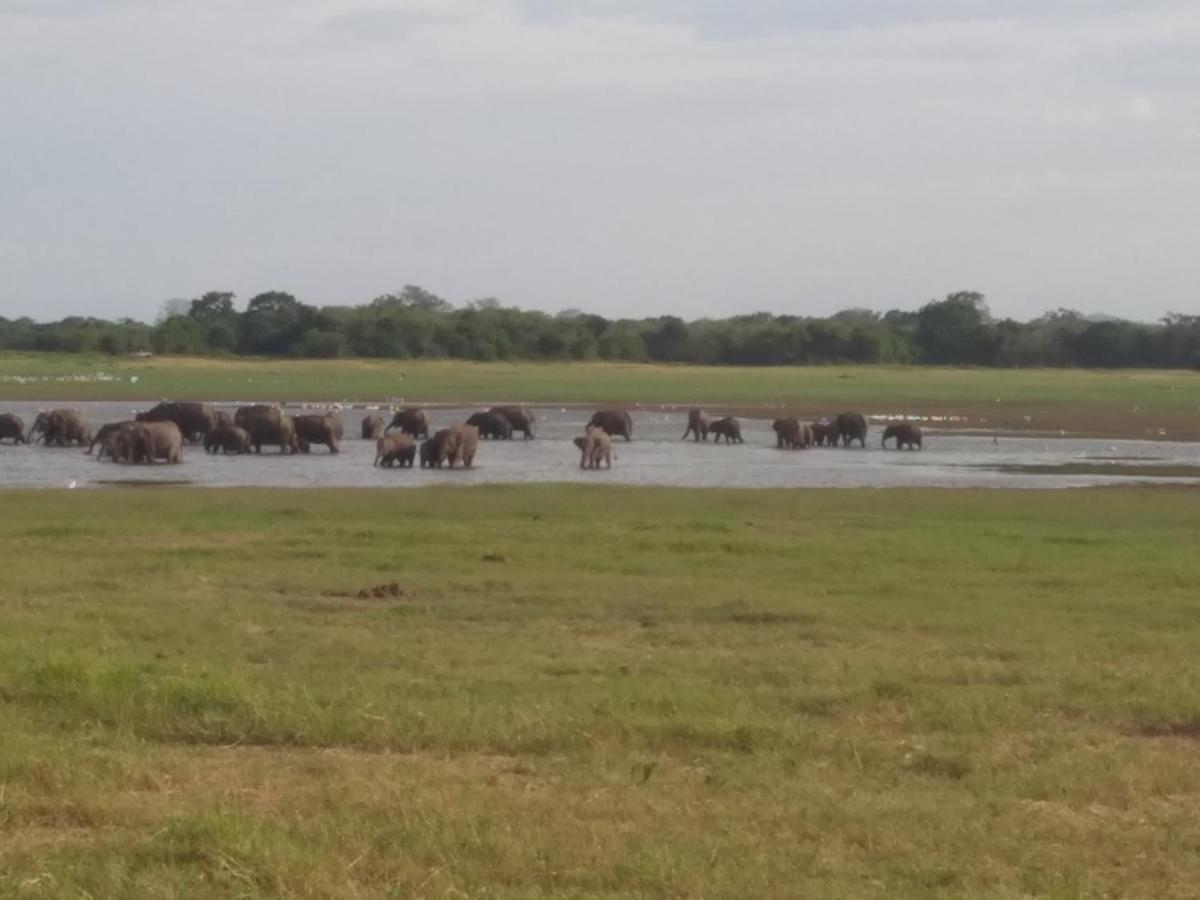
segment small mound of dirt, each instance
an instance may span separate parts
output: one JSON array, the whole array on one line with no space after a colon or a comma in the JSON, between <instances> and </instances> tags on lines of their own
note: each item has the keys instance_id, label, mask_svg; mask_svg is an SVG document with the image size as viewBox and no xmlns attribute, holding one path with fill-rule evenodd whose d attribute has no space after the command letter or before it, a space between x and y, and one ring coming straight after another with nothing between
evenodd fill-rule
<instances>
[{"instance_id":1,"label":"small mound of dirt","mask_svg":"<svg viewBox=\"0 0 1200 900\"><path fill-rule=\"evenodd\" d=\"M508 558L506 555L495 553L485 553L482 557L482 561L489 562L496 562L501 563L508 562Z\"/></svg>"},{"instance_id":2,"label":"small mound of dirt","mask_svg":"<svg viewBox=\"0 0 1200 900\"><path fill-rule=\"evenodd\" d=\"M403 588L396 582L381 584L359 590L356 595L360 599L378 599L397 598L409 596L409 592Z\"/></svg>"},{"instance_id":3,"label":"small mound of dirt","mask_svg":"<svg viewBox=\"0 0 1200 900\"><path fill-rule=\"evenodd\" d=\"M1172 720L1157 720L1140 723L1136 732L1143 737L1162 738L1173 738L1200 741L1200 718Z\"/></svg>"},{"instance_id":4,"label":"small mound of dirt","mask_svg":"<svg viewBox=\"0 0 1200 900\"><path fill-rule=\"evenodd\" d=\"M413 593L396 582L390 582L360 589L356 591L322 591L322 596L328 597L366 599L388 599L410 597Z\"/></svg>"}]
</instances>

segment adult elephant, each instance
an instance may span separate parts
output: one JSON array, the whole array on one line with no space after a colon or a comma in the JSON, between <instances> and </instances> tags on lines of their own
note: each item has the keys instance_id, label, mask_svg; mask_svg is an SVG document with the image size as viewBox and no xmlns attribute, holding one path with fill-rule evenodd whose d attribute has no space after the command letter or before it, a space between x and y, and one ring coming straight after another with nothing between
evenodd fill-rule
<instances>
[{"instance_id":1,"label":"adult elephant","mask_svg":"<svg viewBox=\"0 0 1200 900\"><path fill-rule=\"evenodd\" d=\"M714 435L714 442L719 444L723 436L727 443L743 443L739 419L732 416L728 416L712 421L708 427L709 433Z\"/></svg>"},{"instance_id":2,"label":"adult elephant","mask_svg":"<svg viewBox=\"0 0 1200 900\"><path fill-rule=\"evenodd\" d=\"M910 449L918 450L922 449L923 434L920 427L909 423L894 423L888 425L884 430L881 445L886 448L888 439L894 439L896 449L900 450L907 446Z\"/></svg>"},{"instance_id":3,"label":"adult elephant","mask_svg":"<svg viewBox=\"0 0 1200 900\"><path fill-rule=\"evenodd\" d=\"M498 406L489 408L488 412L501 415L506 418L510 425L512 433L521 432L526 440L534 439L535 435L535 418L533 413L524 407L508 406Z\"/></svg>"},{"instance_id":4,"label":"adult elephant","mask_svg":"<svg viewBox=\"0 0 1200 900\"><path fill-rule=\"evenodd\" d=\"M27 442L31 443L41 438L46 446L66 446L70 444L87 445L91 443L91 430L88 424L86 414L78 410L62 409L56 409L38 413L27 437Z\"/></svg>"},{"instance_id":5,"label":"adult elephant","mask_svg":"<svg viewBox=\"0 0 1200 900\"><path fill-rule=\"evenodd\" d=\"M631 440L633 428L632 419L628 412L621 410L603 410L595 412L588 424L587 428L600 427L611 437L623 436L627 442Z\"/></svg>"},{"instance_id":6,"label":"adult elephant","mask_svg":"<svg viewBox=\"0 0 1200 900\"><path fill-rule=\"evenodd\" d=\"M835 423L828 419L823 419L812 422L810 426L813 436L813 441L816 446L835 446L837 442L837 428Z\"/></svg>"},{"instance_id":7,"label":"adult elephant","mask_svg":"<svg viewBox=\"0 0 1200 900\"><path fill-rule=\"evenodd\" d=\"M861 413L847 412L838 415L835 420L836 430L835 445L839 437L844 447L849 447L854 441L858 441L861 447L865 449L868 430L866 419Z\"/></svg>"},{"instance_id":8,"label":"adult elephant","mask_svg":"<svg viewBox=\"0 0 1200 900\"><path fill-rule=\"evenodd\" d=\"M179 427L172 421L160 421L158 422L136 422L127 429L129 440L129 461L138 464L150 464L157 460L162 460L171 464L179 464L182 460L183 437Z\"/></svg>"},{"instance_id":9,"label":"adult elephant","mask_svg":"<svg viewBox=\"0 0 1200 900\"><path fill-rule=\"evenodd\" d=\"M15 444L26 444L25 429L23 420L14 414L8 413L0 414L0 440L12 439Z\"/></svg>"},{"instance_id":10,"label":"adult elephant","mask_svg":"<svg viewBox=\"0 0 1200 900\"><path fill-rule=\"evenodd\" d=\"M197 401L164 401L147 411L137 414L135 418L140 422L162 422L167 421L175 423L179 429L185 441L194 442L201 440L206 433L217 425L218 419L213 406L209 403Z\"/></svg>"},{"instance_id":11,"label":"adult elephant","mask_svg":"<svg viewBox=\"0 0 1200 900\"><path fill-rule=\"evenodd\" d=\"M293 421L287 414L277 407L260 405L253 407L242 407L235 416L235 422L247 432L256 454L260 453L263 445L278 445L281 453L289 453L298 449Z\"/></svg>"},{"instance_id":12,"label":"adult elephant","mask_svg":"<svg viewBox=\"0 0 1200 900\"><path fill-rule=\"evenodd\" d=\"M106 453L111 454L113 436L119 431L128 428L137 422L132 420L111 423L106 423L95 433L86 453L91 455L98 443L100 450L97 458L102 459Z\"/></svg>"},{"instance_id":13,"label":"adult elephant","mask_svg":"<svg viewBox=\"0 0 1200 900\"><path fill-rule=\"evenodd\" d=\"M368 415L362 420L361 427L361 437L365 440L376 440L381 437L384 429L384 421L382 417L375 415Z\"/></svg>"},{"instance_id":14,"label":"adult elephant","mask_svg":"<svg viewBox=\"0 0 1200 900\"><path fill-rule=\"evenodd\" d=\"M412 468L417 449L414 437L401 432L396 434L378 437L376 445L377 450L373 465L379 467L390 467L397 465Z\"/></svg>"},{"instance_id":15,"label":"adult elephant","mask_svg":"<svg viewBox=\"0 0 1200 900\"><path fill-rule=\"evenodd\" d=\"M231 423L227 425L219 425L205 434L203 445L206 452L211 453L221 452L225 454L243 454L251 452L252 446L250 436L246 430Z\"/></svg>"},{"instance_id":16,"label":"adult elephant","mask_svg":"<svg viewBox=\"0 0 1200 900\"><path fill-rule=\"evenodd\" d=\"M424 409L416 408L406 408L396 412L384 432L386 434L397 428L415 438L429 437L429 424L428 417Z\"/></svg>"},{"instance_id":17,"label":"adult elephant","mask_svg":"<svg viewBox=\"0 0 1200 900\"><path fill-rule=\"evenodd\" d=\"M706 442L710 428L709 416L701 409L695 407L689 411L687 428L680 440L686 440L691 434L696 442L702 441Z\"/></svg>"},{"instance_id":18,"label":"adult elephant","mask_svg":"<svg viewBox=\"0 0 1200 900\"><path fill-rule=\"evenodd\" d=\"M291 417L297 445L302 452L308 453L312 444L324 444L332 455L339 452L339 433L337 417L329 413L324 414L304 414Z\"/></svg>"},{"instance_id":19,"label":"adult elephant","mask_svg":"<svg viewBox=\"0 0 1200 900\"><path fill-rule=\"evenodd\" d=\"M504 416L498 413L488 412L478 412L469 417L466 424L477 428L481 439L512 439L513 430L510 421Z\"/></svg>"},{"instance_id":20,"label":"adult elephant","mask_svg":"<svg viewBox=\"0 0 1200 900\"><path fill-rule=\"evenodd\" d=\"M812 445L812 434L811 429L807 424L801 423L794 417L785 417L774 421L772 427L777 436L777 448L806 449Z\"/></svg>"},{"instance_id":21,"label":"adult elephant","mask_svg":"<svg viewBox=\"0 0 1200 900\"><path fill-rule=\"evenodd\" d=\"M452 452L455 440L451 429L441 429L421 444L419 450L420 464L422 468L441 468Z\"/></svg>"},{"instance_id":22,"label":"adult elephant","mask_svg":"<svg viewBox=\"0 0 1200 900\"><path fill-rule=\"evenodd\" d=\"M477 427L464 423L452 426L449 430L452 435L447 445L447 460L449 468L453 468L457 462L462 468L471 468L479 443L479 431Z\"/></svg>"}]
</instances>

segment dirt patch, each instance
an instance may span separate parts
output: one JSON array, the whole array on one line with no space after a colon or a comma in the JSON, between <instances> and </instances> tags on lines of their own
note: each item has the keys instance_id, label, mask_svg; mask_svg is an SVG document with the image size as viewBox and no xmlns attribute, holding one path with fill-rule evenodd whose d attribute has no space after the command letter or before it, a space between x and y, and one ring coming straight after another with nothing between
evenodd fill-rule
<instances>
[{"instance_id":1,"label":"dirt patch","mask_svg":"<svg viewBox=\"0 0 1200 900\"><path fill-rule=\"evenodd\" d=\"M321 596L356 599L399 599L413 596L413 592L396 582L389 582L363 588L356 591L323 591Z\"/></svg>"},{"instance_id":2,"label":"dirt patch","mask_svg":"<svg viewBox=\"0 0 1200 900\"><path fill-rule=\"evenodd\" d=\"M1200 718L1172 720L1168 719L1151 721L1139 723L1134 730L1136 734L1143 737L1160 738L1172 738L1196 741L1200 741Z\"/></svg>"}]
</instances>

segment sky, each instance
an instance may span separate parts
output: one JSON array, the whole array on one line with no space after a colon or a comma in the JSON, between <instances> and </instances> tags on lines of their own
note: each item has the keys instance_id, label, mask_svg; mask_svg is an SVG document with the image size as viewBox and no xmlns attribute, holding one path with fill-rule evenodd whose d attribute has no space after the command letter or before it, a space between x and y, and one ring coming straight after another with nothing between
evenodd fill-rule
<instances>
[{"instance_id":1,"label":"sky","mask_svg":"<svg viewBox=\"0 0 1200 900\"><path fill-rule=\"evenodd\" d=\"M981 290L995 315L1027 319L1058 307L1144 320L1200 309L1200 8L1195 0L452 0L0 0L0 315L48 320L73 315L153 319L167 299L232 289L243 303L261 290L287 290L312 305L358 303L414 283L456 302L485 297L546 312L575 307L610 316L680 315L686 319L760 311L819 316L853 306L912 309L955 290Z\"/></svg>"}]
</instances>

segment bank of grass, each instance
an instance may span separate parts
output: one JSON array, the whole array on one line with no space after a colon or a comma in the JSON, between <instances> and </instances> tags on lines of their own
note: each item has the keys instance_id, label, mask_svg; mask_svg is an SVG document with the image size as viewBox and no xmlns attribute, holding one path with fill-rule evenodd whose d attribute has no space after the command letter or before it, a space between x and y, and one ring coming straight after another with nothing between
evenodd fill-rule
<instances>
[{"instance_id":1,"label":"bank of grass","mask_svg":"<svg viewBox=\"0 0 1200 900\"><path fill-rule=\"evenodd\" d=\"M6 562L0 617L0 895L59 897L355 896L973 897L1192 896L1200 879L1200 695L1191 676L1200 639L1200 562L1193 491L1152 489L1057 492L720 492L528 486L400 491L203 491L5 492L0 534Z\"/></svg>"},{"instance_id":2,"label":"bank of grass","mask_svg":"<svg viewBox=\"0 0 1200 900\"><path fill-rule=\"evenodd\" d=\"M601 363L476 363L460 361L268 360L185 358L116 358L104 356L0 353L0 399L155 400L163 398L370 401L404 398L408 402L487 401L648 404L722 404L730 406L772 406L877 408L882 412L907 407L917 409L991 408L996 411L1070 409L1130 416L1135 410L1195 414L1200 406L1200 373L1180 371L1040 369L1022 370L865 366L777 367L719 367Z\"/></svg>"}]
</instances>

